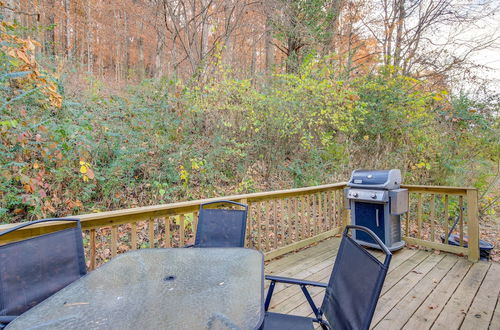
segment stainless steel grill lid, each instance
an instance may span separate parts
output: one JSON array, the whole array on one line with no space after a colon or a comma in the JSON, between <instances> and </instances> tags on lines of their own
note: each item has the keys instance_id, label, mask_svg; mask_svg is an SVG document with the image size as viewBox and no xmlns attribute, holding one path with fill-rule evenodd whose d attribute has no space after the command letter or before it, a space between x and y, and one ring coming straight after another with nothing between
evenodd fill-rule
<instances>
[{"instance_id":1,"label":"stainless steel grill lid","mask_svg":"<svg viewBox=\"0 0 500 330\"><path fill-rule=\"evenodd\" d=\"M399 169L381 170L365 170L362 169L358 170L353 170L348 186L353 187L363 188L386 189L396 189L400 188L401 182L401 173Z\"/></svg>"}]
</instances>

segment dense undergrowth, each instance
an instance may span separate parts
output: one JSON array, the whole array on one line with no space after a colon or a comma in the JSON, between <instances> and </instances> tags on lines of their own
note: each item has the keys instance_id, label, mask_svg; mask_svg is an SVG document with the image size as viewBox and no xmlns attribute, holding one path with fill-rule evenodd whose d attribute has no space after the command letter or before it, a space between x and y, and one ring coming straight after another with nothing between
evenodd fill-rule
<instances>
[{"instance_id":1,"label":"dense undergrowth","mask_svg":"<svg viewBox=\"0 0 500 330\"><path fill-rule=\"evenodd\" d=\"M250 80L232 78L231 71L224 67L202 86L189 86L175 79L145 80L111 94L103 82L91 75L85 76L85 83L75 95L65 95L65 88L75 83L63 77L58 79L39 68L33 56L34 43L13 36L13 27L4 24L1 31L3 38L0 54L0 221L5 222L172 202L172 201L344 181L355 168L401 168L405 183L474 186L481 190L482 213L493 213L498 196L495 187L499 157L498 104L481 103L466 95L451 95L445 90L437 89L424 81L394 74L390 67L382 67L375 73L348 79L343 79L329 59L307 61L298 74L277 74L260 83Z\"/></svg>"}]
</instances>

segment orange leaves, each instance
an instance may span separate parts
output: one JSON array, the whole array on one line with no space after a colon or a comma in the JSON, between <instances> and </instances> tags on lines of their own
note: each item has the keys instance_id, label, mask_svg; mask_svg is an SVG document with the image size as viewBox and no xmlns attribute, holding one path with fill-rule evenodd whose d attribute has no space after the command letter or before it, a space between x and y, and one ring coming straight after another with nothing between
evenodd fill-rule
<instances>
[{"instance_id":1,"label":"orange leaves","mask_svg":"<svg viewBox=\"0 0 500 330\"><path fill-rule=\"evenodd\" d=\"M28 58L28 57L27 53L20 50L16 50L15 53L16 56L13 56L12 55L13 52L12 52L8 55L11 55L12 57L16 57L22 60L25 64L29 65L33 65L32 64L34 60L33 57L32 59ZM31 57L33 56L29 56Z\"/></svg>"},{"instance_id":2,"label":"orange leaves","mask_svg":"<svg viewBox=\"0 0 500 330\"><path fill-rule=\"evenodd\" d=\"M36 46L40 46L39 43L29 38L27 39L23 39L17 36L7 33L7 28L13 28L12 24L3 21L0 27L0 39L7 41L0 49L14 60L17 64L14 71L30 72L31 73L21 78L16 78L16 83L20 89L25 87L35 85L47 97L51 106L58 108L62 108L62 97L58 92L56 83L43 77L40 71L39 66L35 58L35 52Z\"/></svg>"},{"instance_id":3,"label":"orange leaves","mask_svg":"<svg viewBox=\"0 0 500 330\"><path fill-rule=\"evenodd\" d=\"M79 209L83 208L83 204L80 200L76 199L78 200L67 200L65 203L67 204L68 208L73 209Z\"/></svg>"}]
</instances>

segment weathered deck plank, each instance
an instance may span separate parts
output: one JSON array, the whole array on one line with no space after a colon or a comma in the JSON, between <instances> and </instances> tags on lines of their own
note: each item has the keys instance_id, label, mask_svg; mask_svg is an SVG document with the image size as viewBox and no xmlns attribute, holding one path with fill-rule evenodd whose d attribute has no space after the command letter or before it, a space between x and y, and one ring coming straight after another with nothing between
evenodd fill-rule
<instances>
[{"instance_id":1,"label":"weathered deck plank","mask_svg":"<svg viewBox=\"0 0 500 330\"><path fill-rule=\"evenodd\" d=\"M416 329L416 328L425 330L430 329L434 321L439 315L449 299L468 271L471 265L471 263L464 259L457 260L457 262L443 279L433 291L414 313L403 328L409 330Z\"/></svg>"},{"instance_id":2,"label":"weathered deck plank","mask_svg":"<svg viewBox=\"0 0 500 330\"><path fill-rule=\"evenodd\" d=\"M484 262L479 262L473 265L443 309L441 313L434 323L431 329L458 329L460 326L468 310L470 305L476 294L491 264Z\"/></svg>"},{"instance_id":3,"label":"weathered deck plank","mask_svg":"<svg viewBox=\"0 0 500 330\"><path fill-rule=\"evenodd\" d=\"M375 313L371 324L377 324L400 300L422 279L445 257L441 254L439 255L431 254L423 261L406 275L389 290L382 294L379 299ZM386 277L390 277L390 274Z\"/></svg>"},{"instance_id":4,"label":"weathered deck plank","mask_svg":"<svg viewBox=\"0 0 500 330\"><path fill-rule=\"evenodd\" d=\"M490 329L493 330L499 330L500 328L500 296L497 300L495 310L491 321L490 322ZM497 282L498 284L498 279Z\"/></svg>"},{"instance_id":5,"label":"weathered deck plank","mask_svg":"<svg viewBox=\"0 0 500 330\"><path fill-rule=\"evenodd\" d=\"M460 329L473 329L475 330L488 329L496 306L500 291L500 284L498 280L498 275L500 272L500 264L492 264L479 289L475 297L473 302L468 311L464 321ZM495 324L498 329L500 326L500 322Z\"/></svg>"},{"instance_id":6,"label":"weathered deck plank","mask_svg":"<svg viewBox=\"0 0 500 330\"><path fill-rule=\"evenodd\" d=\"M403 249L394 254L372 324L375 329L457 329L461 327L465 329L500 329L500 308L498 300L500 288L500 265L482 262L473 264L464 258L445 253L437 254L420 250ZM340 241L340 238L332 238L319 243L314 246L270 262L266 267L266 274L286 276L324 282L328 281ZM270 309L275 312L306 316L311 316L312 312L300 289L296 286L280 284L276 286ZM324 295L324 290L317 288L309 288L314 301L320 306ZM373 251L376 256L381 257L379 252Z\"/></svg>"},{"instance_id":7,"label":"weathered deck plank","mask_svg":"<svg viewBox=\"0 0 500 330\"><path fill-rule=\"evenodd\" d=\"M447 255L408 292L402 299L398 301L394 308L384 316L382 320L377 325L374 321L371 325L376 325L374 329L400 329L406 323L413 313L422 303L432 291L450 270L454 266L457 261L457 257L451 255Z\"/></svg>"}]
</instances>

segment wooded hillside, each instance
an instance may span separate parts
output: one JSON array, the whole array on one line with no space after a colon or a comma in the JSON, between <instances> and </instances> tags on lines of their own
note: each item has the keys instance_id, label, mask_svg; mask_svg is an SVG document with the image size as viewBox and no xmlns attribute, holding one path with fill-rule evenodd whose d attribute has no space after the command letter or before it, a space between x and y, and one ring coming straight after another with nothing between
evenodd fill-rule
<instances>
[{"instance_id":1,"label":"wooded hillside","mask_svg":"<svg viewBox=\"0 0 500 330\"><path fill-rule=\"evenodd\" d=\"M463 3L452 0L422 0L414 1L278 0L262 1L240 0L73 0L1 0L0 97L0 220L5 222L154 204L186 199L344 181L355 168L401 168L406 183L476 186L480 189L482 215L493 214L498 206L499 136L498 89L491 89L492 82L481 75L489 69L470 60L474 53L499 46L496 34L472 32L474 27L494 21L499 6L495 2Z\"/></svg>"}]
</instances>

